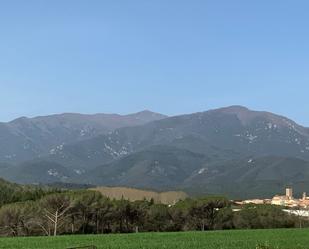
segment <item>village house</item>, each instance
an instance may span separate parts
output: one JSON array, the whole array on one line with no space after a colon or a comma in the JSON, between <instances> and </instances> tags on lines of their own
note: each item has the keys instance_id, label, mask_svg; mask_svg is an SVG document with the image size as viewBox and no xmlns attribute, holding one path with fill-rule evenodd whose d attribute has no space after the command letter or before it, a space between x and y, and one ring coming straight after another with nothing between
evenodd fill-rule
<instances>
[{"instance_id":1,"label":"village house","mask_svg":"<svg viewBox=\"0 0 309 249\"><path fill-rule=\"evenodd\" d=\"M277 195L272 198L271 203L273 205L277 205L289 207L297 207L308 208L309 206L309 198L307 197L305 191L301 199L297 199L293 197L293 189L291 188L286 188L286 194L284 195Z\"/></svg>"}]
</instances>

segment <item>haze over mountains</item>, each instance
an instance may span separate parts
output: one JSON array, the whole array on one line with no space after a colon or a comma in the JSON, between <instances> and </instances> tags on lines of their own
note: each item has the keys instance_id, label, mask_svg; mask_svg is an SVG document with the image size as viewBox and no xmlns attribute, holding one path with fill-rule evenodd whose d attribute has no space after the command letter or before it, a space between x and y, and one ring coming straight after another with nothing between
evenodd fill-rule
<instances>
[{"instance_id":1,"label":"haze over mountains","mask_svg":"<svg viewBox=\"0 0 309 249\"><path fill-rule=\"evenodd\" d=\"M90 115L71 113L31 118L22 117L7 123L0 123L0 161L15 163L43 156L52 151L60 147L64 144L72 143L94 137L100 134L106 134L118 128L141 125L154 120L165 118L166 116L148 111L144 111L137 113L128 115L108 114L98 114Z\"/></svg>"},{"instance_id":2,"label":"haze over mountains","mask_svg":"<svg viewBox=\"0 0 309 249\"><path fill-rule=\"evenodd\" d=\"M194 194L204 193L225 194L235 197L249 197L268 196L279 192L285 185L293 185L298 192L309 188L309 129L298 124L287 118L270 113L253 111L241 106L231 106L231 107L172 117L146 111L126 116L101 114L93 115L68 114L56 115L31 119L21 118L8 123L0 123L0 176L21 183L33 183L72 182L111 186L125 186L158 190L184 190Z\"/></svg>"}]
</instances>

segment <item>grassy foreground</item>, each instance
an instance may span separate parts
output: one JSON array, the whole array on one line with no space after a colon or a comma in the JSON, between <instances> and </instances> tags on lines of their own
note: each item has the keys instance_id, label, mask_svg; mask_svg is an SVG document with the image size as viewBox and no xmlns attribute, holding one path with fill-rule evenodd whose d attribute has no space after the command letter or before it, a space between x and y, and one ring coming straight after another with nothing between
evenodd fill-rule
<instances>
[{"instance_id":1,"label":"grassy foreground","mask_svg":"<svg viewBox=\"0 0 309 249\"><path fill-rule=\"evenodd\" d=\"M15 249L19 248L26 249L63 249L74 246L94 245L99 248L110 249L161 249L163 248L172 249L256 249L258 245L263 245L268 244L270 248L279 249L309 249L309 229L279 229L275 230L244 230L205 232L154 233L127 234L105 235L85 235L50 237L7 238L0 238L0 249Z\"/></svg>"}]
</instances>

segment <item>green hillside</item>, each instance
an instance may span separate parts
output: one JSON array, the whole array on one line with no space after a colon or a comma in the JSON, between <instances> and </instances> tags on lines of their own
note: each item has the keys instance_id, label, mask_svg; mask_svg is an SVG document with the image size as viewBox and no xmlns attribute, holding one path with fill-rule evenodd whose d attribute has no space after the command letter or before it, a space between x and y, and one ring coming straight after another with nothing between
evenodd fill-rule
<instances>
[{"instance_id":1,"label":"green hillside","mask_svg":"<svg viewBox=\"0 0 309 249\"><path fill-rule=\"evenodd\" d=\"M194 171L200 168L207 159L204 155L195 153L187 150L166 146L154 146L126 157L120 160L98 167L94 170L89 172L87 176L83 176L84 179L89 179L89 183L100 185L123 186L127 186L141 188L153 188L159 190L167 190L171 188L176 188L181 185L184 180Z\"/></svg>"},{"instance_id":2,"label":"green hillside","mask_svg":"<svg viewBox=\"0 0 309 249\"><path fill-rule=\"evenodd\" d=\"M292 186L295 194L300 196L303 191L309 190L309 162L300 159L294 158L271 156L270 156L256 158L248 157L240 159L216 163L208 165L202 173L194 175L194 176L186 181L183 188L190 193L212 194L219 193L227 195L231 198L269 198L283 191L286 186Z\"/></svg>"},{"instance_id":3,"label":"green hillside","mask_svg":"<svg viewBox=\"0 0 309 249\"><path fill-rule=\"evenodd\" d=\"M302 192L309 189L309 162L301 159L275 156L253 157L249 157L227 160L222 157L207 156L182 149L166 146L155 146L123 158L115 162L97 167L95 170L89 172L79 180L92 184L104 186L122 186L140 188L150 188L158 191L175 190L182 190L192 195L221 194L235 199L250 198L270 198L276 194L281 193L286 186L293 186L296 195L301 195Z\"/></svg>"},{"instance_id":4,"label":"green hillside","mask_svg":"<svg viewBox=\"0 0 309 249\"><path fill-rule=\"evenodd\" d=\"M55 189L54 189L46 187L43 188L29 185L20 185L8 182L0 178L0 207L4 205L9 203L20 202L30 200L36 200L47 194L55 192L59 192Z\"/></svg>"}]
</instances>

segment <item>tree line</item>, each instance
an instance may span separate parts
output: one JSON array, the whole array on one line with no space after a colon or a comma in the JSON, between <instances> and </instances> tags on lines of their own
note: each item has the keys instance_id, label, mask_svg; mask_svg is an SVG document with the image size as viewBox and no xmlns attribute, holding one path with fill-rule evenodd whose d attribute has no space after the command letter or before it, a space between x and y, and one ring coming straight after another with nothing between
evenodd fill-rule
<instances>
[{"instance_id":1,"label":"tree line","mask_svg":"<svg viewBox=\"0 0 309 249\"><path fill-rule=\"evenodd\" d=\"M265 205L253 206L249 205L236 212L234 211L230 201L222 197L211 197L183 200L172 206L160 204L145 200L131 202L125 199L117 200L112 200L95 191L84 191L46 192L38 197L3 205L0 209L0 236L54 236L62 234L94 234L143 232L154 231L158 232L169 231L176 231L230 229L273 228L288 228L297 226L298 219L282 211L280 207Z\"/></svg>"},{"instance_id":2,"label":"tree line","mask_svg":"<svg viewBox=\"0 0 309 249\"><path fill-rule=\"evenodd\" d=\"M59 193L63 191L61 189L41 186L25 185L21 185L13 183L8 182L0 178L0 207L6 204L17 202L21 202L29 200L37 200L41 198L46 195L54 193Z\"/></svg>"}]
</instances>

